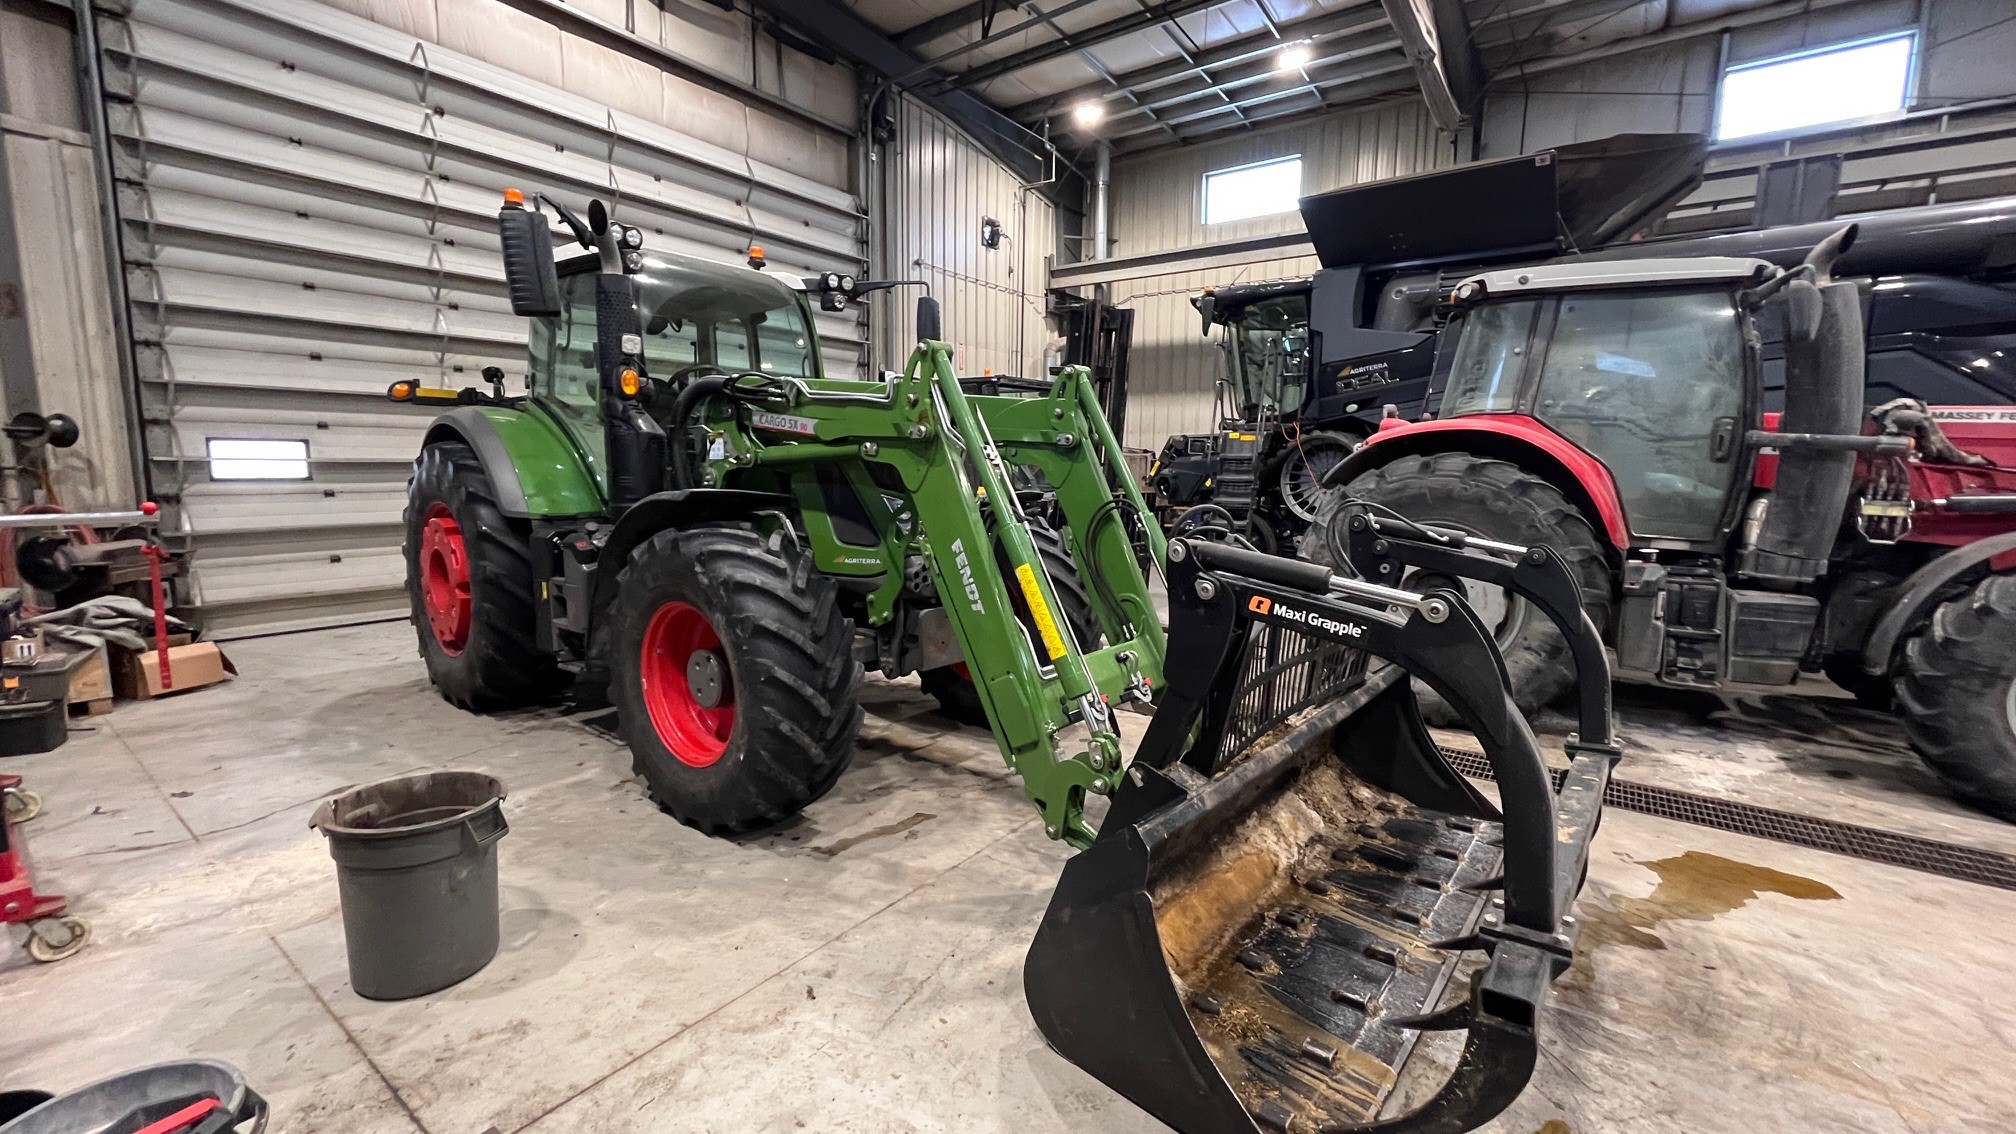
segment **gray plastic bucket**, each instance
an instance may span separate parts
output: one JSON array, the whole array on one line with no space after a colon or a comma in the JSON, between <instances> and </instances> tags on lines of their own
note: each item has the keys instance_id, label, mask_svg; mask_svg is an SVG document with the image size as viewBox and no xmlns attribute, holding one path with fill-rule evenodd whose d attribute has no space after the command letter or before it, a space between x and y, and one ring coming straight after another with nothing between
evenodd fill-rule
<instances>
[{"instance_id":1,"label":"gray plastic bucket","mask_svg":"<svg viewBox=\"0 0 2016 1134\"><path fill-rule=\"evenodd\" d=\"M220 1134L227 1129L242 1134L260 1134L267 1122L267 1104L247 1084L241 1073L229 1064L208 1060L188 1060L161 1064L125 1072L53 1098L0 1125L0 1134L107 1134L135 1130L181 1111L184 1107L203 1098L216 1098L220 1105L194 1127L203 1134Z\"/></svg>"},{"instance_id":2,"label":"gray plastic bucket","mask_svg":"<svg viewBox=\"0 0 2016 1134\"><path fill-rule=\"evenodd\" d=\"M454 985L482 969L493 958L500 943L496 843L509 829L500 807L506 791L498 778L477 772L440 772L384 780L358 787L322 803L310 823L325 835L336 864L351 983L358 995L380 1001L418 997Z\"/></svg>"}]
</instances>

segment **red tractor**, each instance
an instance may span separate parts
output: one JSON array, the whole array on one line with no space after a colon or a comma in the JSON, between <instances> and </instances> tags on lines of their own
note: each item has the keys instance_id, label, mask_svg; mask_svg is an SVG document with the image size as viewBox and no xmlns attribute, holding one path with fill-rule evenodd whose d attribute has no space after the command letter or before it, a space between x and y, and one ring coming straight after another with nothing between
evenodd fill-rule
<instances>
[{"instance_id":1,"label":"red tractor","mask_svg":"<svg viewBox=\"0 0 2016 1134\"><path fill-rule=\"evenodd\" d=\"M1867 703L1894 704L1914 750L1961 794L2006 819L2016 820L2016 409L1895 402L1865 412L1863 310L1875 281L1831 278L1832 262L1855 239L1852 225L1827 238L1791 271L1739 256L1569 264L1486 272L1466 279L1453 291L1451 332L1441 336L1432 418L1410 423L1392 418L1325 479L1337 492L1302 545L1309 558L1349 563L1348 516L1389 513L1480 541L1553 548L1579 573L1585 605L1627 679L1687 688L1792 684L1802 672L1823 672ZM1471 602L1495 628L1523 711L1556 700L1572 683L1563 636L1521 597L1470 583ZM1766 341L1783 342L1783 412L1766 405ZM1991 343L1956 364L2002 367L2001 350ZM1408 586L1455 585L1413 571ZM1375 571L1397 572L1393 561L1372 559Z\"/></svg>"}]
</instances>

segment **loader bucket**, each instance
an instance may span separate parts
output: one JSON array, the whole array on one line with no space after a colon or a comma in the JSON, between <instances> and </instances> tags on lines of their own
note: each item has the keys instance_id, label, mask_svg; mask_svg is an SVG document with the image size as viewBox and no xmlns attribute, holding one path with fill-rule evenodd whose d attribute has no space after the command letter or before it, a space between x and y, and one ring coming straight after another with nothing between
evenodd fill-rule
<instances>
[{"instance_id":1,"label":"loader bucket","mask_svg":"<svg viewBox=\"0 0 2016 1134\"><path fill-rule=\"evenodd\" d=\"M1095 842L1066 866L1025 963L1025 991L1039 1029L1058 1052L1184 1134L1211 1132L1464 1131L1491 1119L1523 1090L1537 1056L1536 1032L1549 983L1573 957L1560 915L1572 904L1615 750L1581 753L1559 796L1508 690L1502 662L1482 625L1454 593L1417 595L1333 577L1327 568L1181 539L1170 544L1171 646L1163 700ZM1444 763L1415 708L1409 673L1441 692L1478 736L1499 780L1502 812ZM1423 1047L1423 1032L1459 1030L1464 1041Z\"/></svg>"}]
</instances>

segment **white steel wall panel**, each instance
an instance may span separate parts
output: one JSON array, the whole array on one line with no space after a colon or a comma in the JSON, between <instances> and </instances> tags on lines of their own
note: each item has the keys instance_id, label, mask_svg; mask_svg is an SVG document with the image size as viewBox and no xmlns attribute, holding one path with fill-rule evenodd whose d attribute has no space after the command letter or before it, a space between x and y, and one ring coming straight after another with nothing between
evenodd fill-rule
<instances>
[{"instance_id":1,"label":"white steel wall panel","mask_svg":"<svg viewBox=\"0 0 2016 1134\"><path fill-rule=\"evenodd\" d=\"M1055 241L1055 210L1039 191L1022 183L953 125L907 98L900 108L897 139L887 149L889 201L886 211L886 255L890 274L928 280L942 308L943 332L954 345L960 373L1044 377L1050 333L1045 318L1045 260ZM900 368L914 340L914 288L877 300L894 324L884 339L882 366ZM989 250L981 242L982 219L999 220L1005 233L999 247Z\"/></svg>"},{"instance_id":2,"label":"white steel wall panel","mask_svg":"<svg viewBox=\"0 0 2016 1134\"><path fill-rule=\"evenodd\" d=\"M507 184L579 204L592 195L612 202L616 217L646 229L648 248L738 262L754 242L779 269L862 271L862 217L842 161L794 161L798 171L678 131L671 79L642 64L613 72L582 56L569 77L562 38L555 86L313 0L110 0L97 10L106 106L154 493L168 506L167 530L191 548L189 598L213 632L253 632L401 614L400 514L408 466L433 413L384 401L392 380L471 386L484 366L502 366L512 390L523 388L526 329L505 301L494 217ZM313 479L303 482L210 482L204 443L219 436L305 440ZM864 366L867 336L859 313L821 314L816 325L829 369L851 375ZM824 156L850 139L749 109L742 150L801 131ZM457 43L502 7L491 0L459 0L428 21L429 33ZM817 107L824 117L852 120L851 106Z\"/></svg>"}]
</instances>

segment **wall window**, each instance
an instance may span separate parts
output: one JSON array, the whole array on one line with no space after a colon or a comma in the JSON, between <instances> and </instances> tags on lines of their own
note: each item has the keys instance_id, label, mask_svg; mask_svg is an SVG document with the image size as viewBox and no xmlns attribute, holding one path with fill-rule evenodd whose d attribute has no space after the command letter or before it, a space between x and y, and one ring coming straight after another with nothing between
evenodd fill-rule
<instances>
[{"instance_id":1,"label":"wall window","mask_svg":"<svg viewBox=\"0 0 2016 1134\"><path fill-rule=\"evenodd\" d=\"M212 480L304 480L310 478L307 442L303 440L208 438L206 442L209 475Z\"/></svg>"},{"instance_id":2,"label":"wall window","mask_svg":"<svg viewBox=\"0 0 2016 1134\"><path fill-rule=\"evenodd\" d=\"M1301 191L1302 159L1298 155L1208 172L1203 178L1204 224L1217 224L1296 210Z\"/></svg>"},{"instance_id":3,"label":"wall window","mask_svg":"<svg viewBox=\"0 0 2016 1134\"><path fill-rule=\"evenodd\" d=\"M1904 32L1731 66L1723 74L1715 137L1721 141L1800 130L1902 111L1906 107L1912 81L1917 44L1916 32Z\"/></svg>"}]
</instances>

